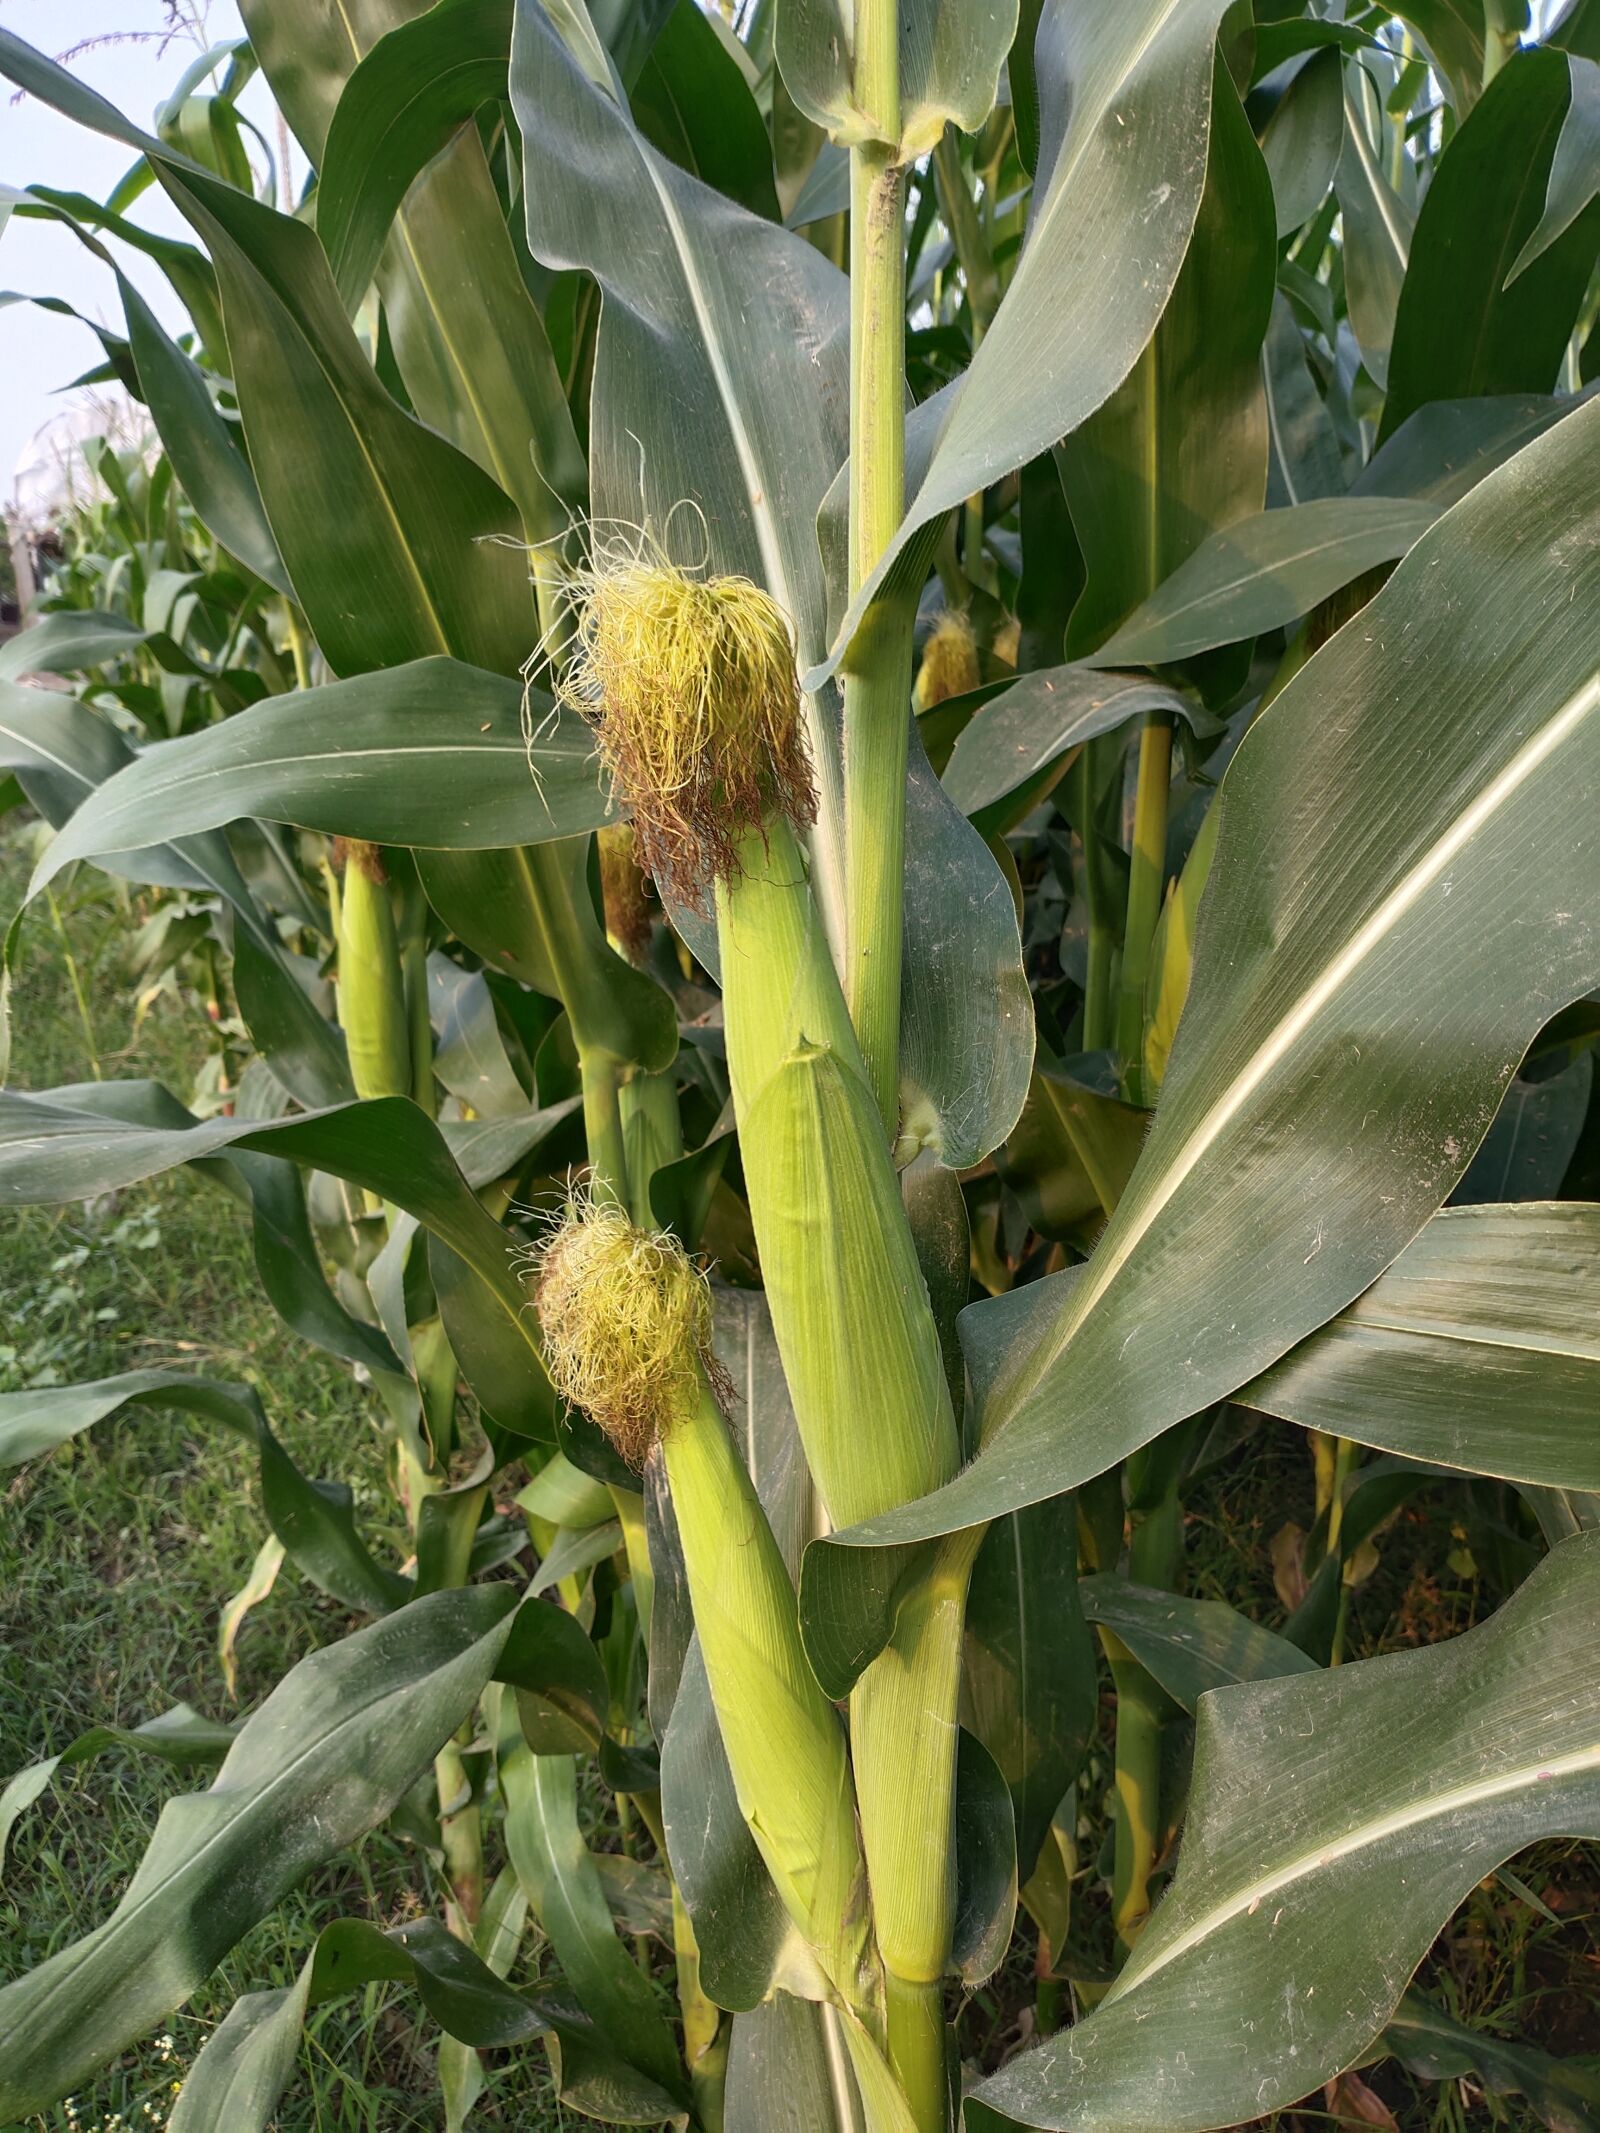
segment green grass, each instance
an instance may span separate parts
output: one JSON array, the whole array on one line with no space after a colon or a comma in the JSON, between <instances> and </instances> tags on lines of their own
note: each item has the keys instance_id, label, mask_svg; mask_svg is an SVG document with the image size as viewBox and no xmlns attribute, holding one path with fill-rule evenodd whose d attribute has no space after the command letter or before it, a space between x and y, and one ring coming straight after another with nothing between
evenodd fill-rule
<instances>
[{"instance_id":1,"label":"green grass","mask_svg":"<svg viewBox=\"0 0 1600 2133\"><path fill-rule=\"evenodd\" d=\"M183 1700L215 1720L239 1717L303 1654L358 1623L286 1568L269 1598L250 1613L238 1638L238 1702L229 1698L216 1649L219 1612L245 1579L266 1532L249 1448L192 1417L138 1409L0 1478L0 1781L101 1721L133 1726ZM354 1484L370 1541L393 1529L374 1402L344 1368L283 1329L256 1284L246 1215L218 1189L183 1171L86 1205L9 1212L0 1226L0 1392L168 1365L254 1383L298 1465ZM187 1100L217 1051L201 1002L173 990L159 994L139 1024L121 949L136 919L137 897L85 870L59 900L58 914L76 966L76 987L50 909L34 907L25 925L23 974L13 997L15 1085L42 1088L101 1075L155 1077ZM104 1918L132 1872L164 1799L206 1779L116 1750L73 1767L18 1823L0 1877L0 1976L23 1971ZM350 1913L388 1923L438 1902L426 1856L379 1831L264 1921L169 2028L172 2041L131 2050L106 2080L32 2126L95 2128L116 2112L140 2127L163 2121L175 2082L239 1992L290 1983L321 1925ZM301 2077L278 2114L279 2133L398 2133L442 2124L433 2065L439 2035L398 1988L377 1987L312 2015ZM495 2081L471 2122L541 2133L584 2123L556 2104L539 2046L494 2058ZM0 845L0 904L13 911L27 880L28 854L15 837ZM520 1976L537 1974L544 1952L531 1934Z\"/></svg>"}]
</instances>

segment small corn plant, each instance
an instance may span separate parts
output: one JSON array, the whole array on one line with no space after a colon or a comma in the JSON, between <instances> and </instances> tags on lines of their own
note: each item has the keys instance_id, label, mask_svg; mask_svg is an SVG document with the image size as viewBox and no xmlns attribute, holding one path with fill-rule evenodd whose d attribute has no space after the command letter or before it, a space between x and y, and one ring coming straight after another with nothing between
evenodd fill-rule
<instances>
[{"instance_id":1,"label":"small corn plant","mask_svg":"<svg viewBox=\"0 0 1600 2133\"><path fill-rule=\"evenodd\" d=\"M1554 2128L1600 2123L1593 2074L1457 2024L1409 1983L1454 1908L1537 1838L1600 1838L1600 1238L1591 1053L1600 1028L1600 409L1592 403L1600 194L1592 9L1537 27L1505 1L1365 8L1287 0L757 0L727 20L685 0L241 1L248 37L214 96L194 74L149 134L4 29L0 71L139 159L112 206L35 187L8 206L163 269L191 323L174 338L118 269L128 333L101 339L161 440L121 507L132 572L70 557L34 626L0 651L0 769L48 826L30 894L82 862L132 881L238 1034L203 1107L131 1080L0 1095L0 1190L12 1204L79 1202L189 1163L249 1212L263 1284L282 1319L369 1385L407 1538L403 1560L367 1545L349 1489L301 1473L264 1385L163 1370L0 1397L0 1459L14 1464L165 1403L254 1446L268 1535L220 1643L289 1565L367 1625L307 1656L236 1725L178 1712L83 1742L220 1765L208 1790L174 1795L118 1908L0 1991L0 2118L42 2113L167 2021L289 1889L381 1824L415 1847L417 1915L328 1926L290 1987L247 1994L202 2045L171 2113L173 2133L285 2125L307 2012L381 1979L415 1992L452 2130L492 2099L498 2054L540 2050L573 2111L706 2133L1180 2133L1354 2096L1374 2060L1473 2080ZM1303 1432L1316 1519L1273 1624L1184 1591L1185 1506L1269 1427ZM1494 1526L1499 1610L1448 1642L1357 1658L1353 1600L1386 1520L1426 1488ZM258 67L313 175L297 201L258 179L233 100ZM54 1762L12 1777L0 1832L44 1793ZM154 235L134 211L155 186L194 239Z\"/></svg>"}]
</instances>

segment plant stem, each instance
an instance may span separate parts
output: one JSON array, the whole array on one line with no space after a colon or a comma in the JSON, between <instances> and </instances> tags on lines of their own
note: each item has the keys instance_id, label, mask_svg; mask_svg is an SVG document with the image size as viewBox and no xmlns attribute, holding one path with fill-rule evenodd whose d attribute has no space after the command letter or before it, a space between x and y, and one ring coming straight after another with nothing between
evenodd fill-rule
<instances>
[{"instance_id":1,"label":"plant stem","mask_svg":"<svg viewBox=\"0 0 1600 2133\"><path fill-rule=\"evenodd\" d=\"M1144 1003L1152 943L1160 913L1164 880L1173 732L1172 716L1164 711L1147 714L1140 740L1132 850L1115 1041L1121 1057L1125 1088L1134 1101L1142 1100Z\"/></svg>"},{"instance_id":2,"label":"plant stem","mask_svg":"<svg viewBox=\"0 0 1600 2133\"><path fill-rule=\"evenodd\" d=\"M451 1894L447 1906L447 1922L452 1933L470 1944L481 1910L484 1887L484 1864L480 1808L471 1798L470 1785L459 1747L471 1738L471 1722L435 1758L435 1774L439 1800L441 1841Z\"/></svg>"},{"instance_id":3,"label":"plant stem","mask_svg":"<svg viewBox=\"0 0 1600 2133\"><path fill-rule=\"evenodd\" d=\"M934 169L940 205L962 272L968 302L972 350L975 355L993 317L999 298L998 279L989 247L968 187L955 129L948 125L934 153ZM984 496L981 490L968 498L964 508L963 567L969 582L993 593L998 588L995 570L984 554Z\"/></svg>"},{"instance_id":4,"label":"plant stem","mask_svg":"<svg viewBox=\"0 0 1600 2133\"><path fill-rule=\"evenodd\" d=\"M1149 1880L1158 1853L1161 1834L1161 1739L1165 1697L1151 1676L1115 1636L1107 1633L1103 1640L1117 1695L1115 1765L1113 1916L1120 1945L1130 1949L1149 1914ZM1182 1516L1175 1475L1173 1484L1143 1517L1134 1516L1130 1545L1130 1573L1135 1583L1167 1590L1174 1580L1181 1544Z\"/></svg>"},{"instance_id":5,"label":"plant stem","mask_svg":"<svg viewBox=\"0 0 1600 2133\"><path fill-rule=\"evenodd\" d=\"M1111 981L1112 937L1105 902L1100 834L1095 812L1095 743L1083 746L1069 774L1071 802L1085 858L1083 891L1088 915L1087 963L1081 1047L1086 1053L1105 1049L1111 1040Z\"/></svg>"},{"instance_id":6,"label":"plant stem","mask_svg":"<svg viewBox=\"0 0 1600 2133\"><path fill-rule=\"evenodd\" d=\"M948 2089L942 1980L915 1982L901 1980L890 1970L885 1978L888 2059L909 2106L912 2120L921 2133L942 2133L948 2122Z\"/></svg>"},{"instance_id":7,"label":"plant stem","mask_svg":"<svg viewBox=\"0 0 1600 2133\"><path fill-rule=\"evenodd\" d=\"M684 2053L702 2133L722 2133L728 2040L721 2033L721 2012L705 1995L700 1984L700 1953L689 1915L675 1882L671 1887L677 1984L684 2039Z\"/></svg>"},{"instance_id":8,"label":"plant stem","mask_svg":"<svg viewBox=\"0 0 1600 2133\"><path fill-rule=\"evenodd\" d=\"M579 1062L591 1187L596 1199L624 1204L627 1187L627 1160L620 1104L619 1063L612 1054L593 1048L582 1049Z\"/></svg>"},{"instance_id":9,"label":"plant stem","mask_svg":"<svg viewBox=\"0 0 1600 2133\"><path fill-rule=\"evenodd\" d=\"M910 711L912 612L905 598L891 595L876 602L865 617L845 659L845 820L847 875L846 991L872 1088L890 1136L897 1125L905 800ZM870 115L880 138L851 149L851 332L852 380L848 590L853 598L899 527L904 502L904 172L898 160L899 106L896 0L870 0L856 12L855 102Z\"/></svg>"},{"instance_id":10,"label":"plant stem","mask_svg":"<svg viewBox=\"0 0 1600 2133\"><path fill-rule=\"evenodd\" d=\"M1359 1454L1359 1447L1349 1439L1337 1438L1335 1442L1332 1489L1328 1509L1327 1555L1339 1563L1340 1581L1339 1596L1330 1650L1329 1665L1334 1668L1342 1663L1350 1602L1350 1586L1344 1581L1342 1555L1342 1529L1346 1486Z\"/></svg>"},{"instance_id":11,"label":"plant stem","mask_svg":"<svg viewBox=\"0 0 1600 2133\"><path fill-rule=\"evenodd\" d=\"M92 1075L97 1082L103 1079L95 1032L81 973L66 930L53 889L46 889L46 896L53 929L57 937L67 969L80 1022L84 1033Z\"/></svg>"}]
</instances>

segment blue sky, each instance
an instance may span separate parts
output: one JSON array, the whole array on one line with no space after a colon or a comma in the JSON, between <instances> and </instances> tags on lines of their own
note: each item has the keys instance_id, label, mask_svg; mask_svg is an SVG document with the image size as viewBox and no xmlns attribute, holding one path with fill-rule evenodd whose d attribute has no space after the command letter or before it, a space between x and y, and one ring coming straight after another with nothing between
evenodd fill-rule
<instances>
[{"instance_id":1,"label":"blue sky","mask_svg":"<svg viewBox=\"0 0 1600 2133\"><path fill-rule=\"evenodd\" d=\"M180 12L191 25L161 49L168 15L160 0L0 0L0 25L56 58L88 39L121 38L77 54L68 63L81 78L145 126L190 61L210 44L243 34L233 0L181 0ZM101 360L100 344L86 326L24 304L0 308L0 504L11 492L13 471L30 438L63 404L58 389ZM105 199L133 161L128 149L79 128L33 100L11 101L10 84L0 83L0 181L16 186L40 183ZM12 217L0 237L0 289L61 296L90 317L121 327L120 309L111 275L64 227ZM178 326L184 317L160 271L127 247L116 247L126 271L169 325ZM134 220L178 235L184 226L159 191L151 188L132 210ZM245 100L258 124L269 109L258 81Z\"/></svg>"}]
</instances>

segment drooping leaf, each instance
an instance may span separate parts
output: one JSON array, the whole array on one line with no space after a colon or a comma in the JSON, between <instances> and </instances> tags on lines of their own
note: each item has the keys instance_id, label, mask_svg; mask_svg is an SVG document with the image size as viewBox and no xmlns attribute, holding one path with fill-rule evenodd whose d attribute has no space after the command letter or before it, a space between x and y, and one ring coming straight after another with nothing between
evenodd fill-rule
<instances>
[{"instance_id":1,"label":"drooping leaf","mask_svg":"<svg viewBox=\"0 0 1600 2133\"><path fill-rule=\"evenodd\" d=\"M631 89L630 102L635 119L649 139L682 168L760 217L779 220L772 147L757 101L720 31L694 0L679 0L671 8Z\"/></svg>"},{"instance_id":2,"label":"drooping leaf","mask_svg":"<svg viewBox=\"0 0 1600 2133\"><path fill-rule=\"evenodd\" d=\"M527 1352L519 1426L525 1435L549 1436L553 1405L523 1287L512 1266L509 1237L476 1200L439 1127L408 1099L394 1098L266 1122L235 1118L153 1124L71 1102L0 1092L0 1204L43 1204L85 1198L236 1146L268 1155L289 1156L357 1183L415 1215L471 1269L494 1313ZM525 1121L492 1121L493 1130L515 1126L524 1152L550 1129L552 1113L530 1113ZM173 1104L178 1121L189 1116Z\"/></svg>"},{"instance_id":3,"label":"drooping leaf","mask_svg":"<svg viewBox=\"0 0 1600 2133\"><path fill-rule=\"evenodd\" d=\"M1416 1460L1558 1488L1600 1491L1600 1445L1594 1423L1600 1408L1600 1209L1577 1202L1530 1202L1519 1205L1459 1207L1442 1211L1352 1305L1238 1394L1240 1402Z\"/></svg>"},{"instance_id":4,"label":"drooping leaf","mask_svg":"<svg viewBox=\"0 0 1600 2133\"><path fill-rule=\"evenodd\" d=\"M1182 660L1208 649L1288 628L1320 602L1371 568L1402 557L1439 514L1433 503L1381 497L1331 496L1242 519L1207 537L1100 649L1096 659L1123 665L1160 665Z\"/></svg>"},{"instance_id":5,"label":"drooping leaf","mask_svg":"<svg viewBox=\"0 0 1600 2133\"><path fill-rule=\"evenodd\" d=\"M85 800L41 861L36 888L73 860L129 849L148 834L152 819L185 838L249 815L385 844L420 844L459 837L468 851L574 835L606 820L607 802L596 776L590 735L569 720L553 721L531 748L523 736L521 684L441 656L270 699L245 714L147 749Z\"/></svg>"},{"instance_id":6,"label":"drooping leaf","mask_svg":"<svg viewBox=\"0 0 1600 2133\"><path fill-rule=\"evenodd\" d=\"M86 1730L58 1752L15 1773L0 1790L0 1867L12 1832L22 1814L51 1786L58 1772L115 1748L151 1755L177 1768L220 1761L231 1748L237 1728L206 1719L182 1702L156 1717L133 1727L98 1725Z\"/></svg>"},{"instance_id":7,"label":"drooping leaf","mask_svg":"<svg viewBox=\"0 0 1600 2133\"><path fill-rule=\"evenodd\" d=\"M544 1987L523 1993L506 1983L486 1957L450 1934L438 1920L423 1916L386 1932L360 1919L340 1919L322 1930L293 1987L245 1995L196 2059L172 2121L184 2133L264 2133L291 2075L306 2011L381 1980L409 1984L446 2035L479 2050L508 2049L542 2037L550 2050L560 2099L582 2113L613 2123L674 2127L681 2133L688 2116L667 2093L632 2068L565 1991Z\"/></svg>"},{"instance_id":8,"label":"drooping leaf","mask_svg":"<svg viewBox=\"0 0 1600 2133\"><path fill-rule=\"evenodd\" d=\"M1026 792L1068 751L1101 734L1111 732L1154 710L1164 710L1197 726L1209 726L1204 713L1179 691L1140 675L1109 672L1083 664L1041 669L1021 676L983 704L958 738L943 775L945 790L967 816L979 816L1014 794Z\"/></svg>"},{"instance_id":9,"label":"drooping leaf","mask_svg":"<svg viewBox=\"0 0 1600 2133\"><path fill-rule=\"evenodd\" d=\"M392 223L413 180L484 102L505 98L512 15L511 0L442 0L422 13L393 8L393 24L347 72L319 160L316 225L343 301L353 309L373 279Z\"/></svg>"},{"instance_id":10,"label":"drooping leaf","mask_svg":"<svg viewBox=\"0 0 1600 2133\"><path fill-rule=\"evenodd\" d=\"M344 676L440 652L504 674L519 672L534 637L526 565L515 550L518 522L503 492L468 459L401 409L381 387L345 319L325 256L311 230L214 182L163 171L163 184L206 242L217 267L242 418L265 508L284 562L330 666Z\"/></svg>"},{"instance_id":11,"label":"drooping leaf","mask_svg":"<svg viewBox=\"0 0 1600 2133\"><path fill-rule=\"evenodd\" d=\"M1342 495L1345 489L1338 439L1326 405L1311 379L1303 339L1287 299L1280 294L1276 298L1262 360L1271 447L1266 504L1273 510Z\"/></svg>"},{"instance_id":12,"label":"drooping leaf","mask_svg":"<svg viewBox=\"0 0 1600 2133\"><path fill-rule=\"evenodd\" d=\"M588 883L588 838L579 838L507 850L433 851L418 853L419 872L430 903L448 925L494 969L506 971L564 1005L577 1044L658 1072L670 1067L677 1048L676 1015L670 998L652 978L628 964L610 947L594 910Z\"/></svg>"},{"instance_id":13,"label":"drooping leaf","mask_svg":"<svg viewBox=\"0 0 1600 2133\"><path fill-rule=\"evenodd\" d=\"M981 2085L966 2106L974 2130L1010 2125L1114 2133L1145 2123L1196 2133L1289 2104L1356 2061L1393 2011L1406 1980L1453 1909L1482 1876L1537 1837L1600 1832L1600 1668L1589 1623L1600 1578L1600 1537L1584 1536L1557 1549L1491 1621L1443 1645L1318 1673L1218 1690L1200 1701L1188 1819L1174 1883L1097 2012Z\"/></svg>"},{"instance_id":14,"label":"drooping leaf","mask_svg":"<svg viewBox=\"0 0 1600 2133\"><path fill-rule=\"evenodd\" d=\"M1253 1682L1317 1670L1315 1661L1289 1640L1265 1629L1222 1602L1201 1600L1139 1585L1108 1571L1080 1580L1083 1611L1088 1620L1113 1631L1171 1698L1193 1714L1206 1691L1242 1682Z\"/></svg>"},{"instance_id":15,"label":"drooping leaf","mask_svg":"<svg viewBox=\"0 0 1600 2133\"><path fill-rule=\"evenodd\" d=\"M254 1388L204 1379L190 1372L152 1369L70 1386L52 1386L0 1395L0 1469L31 1460L129 1406L165 1406L201 1415L254 1442L261 1409Z\"/></svg>"},{"instance_id":16,"label":"drooping leaf","mask_svg":"<svg viewBox=\"0 0 1600 2133\"><path fill-rule=\"evenodd\" d=\"M382 1819L461 1722L488 1681L506 1635L513 1594L488 1587L435 1595L299 1662L240 1732L210 1792L170 1801L121 1904L103 1926L0 1991L0 2108L17 2117L53 2102L183 2002L238 1940L309 1872Z\"/></svg>"},{"instance_id":17,"label":"drooping leaf","mask_svg":"<svg viewBox=\"0 0 1600 2133\"><path fill-rule=\"evenodd\" d=\"M1569 58L1570 99L1551 165L1544 210L1509 272L1508 286L1571 227L1600 189L1600 67L1592 60L1574 55Z\"/></svg>"},{"instance_id":18,"label":"drooping leaf","mask_svg":"<svg viewBox=\"0 0 1600 2133\"><path fill-rule=\"evenodd\" d=\"M273 927L258 906L225 837L210 832L172 845L139 848L109 861L108 871L169 885L213 889L234 912L235 992L258 1048L286 1088L306 1104L335 1103L352 1095L342 1038L308 999ZM94 791L130 762L133 750L109 723L70 695L0 684L0 763L16 766L25 790L49 821L63 825Z\"/></svg>"}]
</instances>

